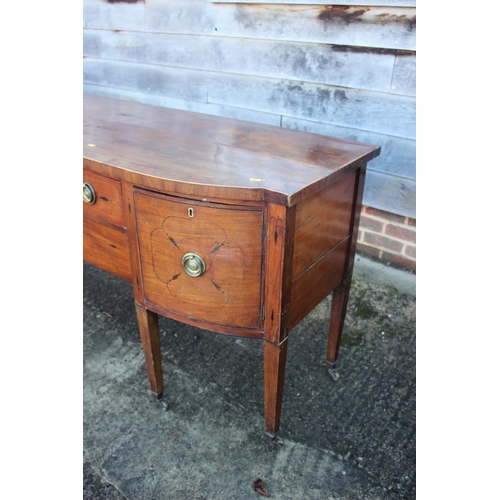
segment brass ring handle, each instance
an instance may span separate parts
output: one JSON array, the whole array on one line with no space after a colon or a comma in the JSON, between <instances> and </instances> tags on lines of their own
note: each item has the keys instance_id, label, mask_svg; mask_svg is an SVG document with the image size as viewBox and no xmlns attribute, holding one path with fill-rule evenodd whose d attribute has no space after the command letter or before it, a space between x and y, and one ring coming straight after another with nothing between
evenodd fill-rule
<instances>
[{"instance_id":1,"label":"brass ring handle","mask_svg":"<svg viewBox=\"0 0 500 500\"><path fill-rule=\"evenodd\" d=\"M202 257L192 252L188 252L183 256L182 261L182 265L185 271L189 276L196 277L201 276L206 270L206 266L204 261Z\"/></svg>"},{"instance_id":2,"label":"brass ring handle","mask_svg":"<svg viewBox=\"0 0 500 500\"><path fill-rule=\"evenodd\" d=\"M96 201L96 194L94 189L90 183L84 182L83 185L83 201L86 203L90 204L94 204Z\"/></svg>"}]
</instances>

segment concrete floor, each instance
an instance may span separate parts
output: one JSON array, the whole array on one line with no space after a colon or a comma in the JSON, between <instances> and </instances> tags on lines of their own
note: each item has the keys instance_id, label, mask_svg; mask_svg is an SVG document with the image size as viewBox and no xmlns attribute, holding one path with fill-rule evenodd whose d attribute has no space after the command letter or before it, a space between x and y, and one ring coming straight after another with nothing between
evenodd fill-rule
<instances>
[{"instance_id":1,"label":"concrete floor","mask_svg":"<svg viewBox=\"0 0 500 500\"><path fill-rule=\"evenodd\" d=\"M132 288L128 283L88 265L84 264L84 499L122 499L135 500L254 499L262 497L251 486L259 477L273 499L412 499L416 497L415 446L416 419L415 394L415 276L357 256L344 334L338 364L341 377L336 383L327 374L324 362L329 315L329 296L290 333L279 445L263 438L263 380L262 341L215 334L161 318L160 323L166 399L170 408L165 412L149 397L149 388L135 316Z\"/></svg>"}]
</instances>

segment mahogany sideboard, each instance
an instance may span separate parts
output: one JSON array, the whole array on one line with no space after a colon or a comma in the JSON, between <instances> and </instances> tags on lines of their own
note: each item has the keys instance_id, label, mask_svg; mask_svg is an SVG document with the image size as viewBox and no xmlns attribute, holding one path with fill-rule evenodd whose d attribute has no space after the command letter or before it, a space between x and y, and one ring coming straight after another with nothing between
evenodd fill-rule
<instances>
[{"instance_id":1,"label":"mahogany sideboard","mask_svg":"<svg viewBox=\"0 0 500 500\"><path fill-rule=\"evenodd\" d=\"M333 291L326 360L333 376L338 354L352 274L366 164L380 153L379 146L224 118L84 94L83 175L84 260L131 283L147 371L152 392L160 401L164 391L158 322L158 314L218 333L264 339L264 433L274 438L279 428L289 332L321 301Z\"/></svg>"}]
</instances>

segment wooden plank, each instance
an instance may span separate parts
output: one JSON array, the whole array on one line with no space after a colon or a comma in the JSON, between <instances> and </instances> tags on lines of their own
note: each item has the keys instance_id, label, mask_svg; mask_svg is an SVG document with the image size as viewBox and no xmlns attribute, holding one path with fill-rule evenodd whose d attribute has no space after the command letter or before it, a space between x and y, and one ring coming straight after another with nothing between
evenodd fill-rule
<instances>
[{"instance_id":1,"label":"wooden plank","mask_svg":"<svg viewBox=\"0 0 500 500\"><path fill-rule=\"evenodd\" d=\"M214 3L239 3L262 4L301 4L324 5L346 5L346 0L205 0ZM406 6L411 7L416 7L416 0L355 0L355 5L360 6L398 6L402 7Z\"/></svg>"},{"instance_id":2,"label":"wooden plank","mask_svg":"<svg viewBox=\"0 0 500 500\"><path fill-rule=\"evenodd\" d=\"M200 113L215 116L225 117L239 120L243 120L267 125L280 126L281 116L276 114L259 112L247 109L188 100L144 92L92 84L87 83L83 85L83 91L87 94L112 98L165 107L175 109Z\"/></svg>"},{"instance_id":3,"label":"wooden plank","mask_svg":"<svg viewBox=\"0 0 500 500\"><path fill-rule=\"evenodd\" d=\"M120 2L112 3L107 3L100 0L83 0L83 20L84 28L120 30L130 30L143 31L145 26L144 22L145 16L145 6L143 2L131 3L124 3Z\"/></svg>"},{"instance_id":4,"label":"wooden plank","mask_svg":"<svg viewBox=\"0 0 500 500\"><path fill-rule=\"evenodd\" d=\"M393 80L391 88L391 92L403 95L407 95L416 96L416 56L414 53L405 51L398 51L395 60Z\"/></svg>"},{"instance_id":5,"label":"wooden plank","mask_svg":"<svg viewBox=\"0 0 500 500\"><path fill-rule=\"evenodd\" d=\"M415 123L416 119L415 98L411 97L333 87L316 84L292 82L292 81L239 76L213 73L210 77L208 102L239 107L250 107L255 110L279 113L290 117L306 119L411 139L415 139Z\"/></svg>"},{"instance_id":6,"label":"wooden plank","mask_svg":"<svg viewBox=\"0 0 500 500\"><path fill-rule=\"evenodd\" d=\"M340 45L416 50L416 9L408 7L356 7L327 5L299 5L215 4L198 0L187 2L176 0L166 2L159 0L149 0L145 5L145 31L151 32L195 34L245 38L253 38L335 44Z\"/></svg>"},{"instance_id":7,"label":"wooden plank","mask_svg":"<svg viewBox=\"0 0 500 500\"><path fill-rule=\"evenodd\" d=\"M369 206L395 214L416 218L416 181L414 180L373 171L367 169L365 188L363 196L363 204Z\"/></svg>"},{"instance_id":8,"label":"wooden plank","mask_svg":"<svg viewBox=\"0 0 500 500\"><path fill-rule=\"evenodd\" d=\"M220 38L209 36L195 36L125 32L114 32L98 30L85 30L84 35L84 55L93 58L139 62L194 69L210 70L229 73L261 76L327 84L360 89L390 92L396 54L395 50L345 47L326 44L299 43L231 38Z\"/></svg>"},{"instance_id":9,"label":"wooden plank","mask_svg":"<svg viewBox=\"0 0 500 500\"><path fill-rule=\"evenodd\" d=\"M329 124L283 116L282 121L282 127L287 128L315 133L332 137L338 137L356 141L377 144L381 146L381 155L371 161L368 165L368 170L389 174L393 174L410 179L416 179L416 141L413 139L406 139L378 133L337 126Z\"/></svg>"},{"instance_id":10,"label":"wooden plank","mask_svg":"<svg viewBox=\"0 0 500 500\"><path fill-rule=\"evenodd\" d=\"M117 61L106 61L97 59L85 58L83 63L84 73L84 82L145 92L165 95L173 97L206 102L207 90L209 77L206 72L164 67L160 66Z\"/></svg>"}]
</instances>

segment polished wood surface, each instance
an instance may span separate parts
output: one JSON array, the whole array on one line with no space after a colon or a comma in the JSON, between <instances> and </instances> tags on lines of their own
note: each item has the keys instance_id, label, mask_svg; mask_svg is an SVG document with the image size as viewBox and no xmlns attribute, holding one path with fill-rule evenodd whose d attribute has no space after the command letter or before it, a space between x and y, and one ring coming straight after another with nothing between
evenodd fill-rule
<instances>
[{"instance_id":1,"label":"polished wood surface","mask_svg":"<svg viewBox=\"0 0 500 500\"><path fill-rule=\"evenodd\" d=\"M290 317L289 319L290 325L290 329L297 325L305 316L335 288L341 284L344 274L349 239L344 241L329 252L313 266L291 283Z\"/></svg>"},{"instance_id":2,"label":"polished wood surface","mask_svg":"<svg viewBox=\"0 0 500 500\"><path fill-rule=\"evenodd\" d=\"M159 325L158 314L150 311L141 305L136 303L136 312L138 323L145 359L146 366L152 392L159 400L163 395L164 384L163 379L161 359Z\"/></svg>"},{"instance_id":3,"label":"polished wood surface","mask_svg":"<svg viewBox=\"0 0 500 500\"><path fill-rule=\"evenodd\" d=\"M83 146L85 167L113 178L124 179L147 188L190 196L223 199L267 200L290 206L313 194L378 155L381 148L377 146L263 125L94 96L84 95L84 129Z\"/></svg>"},{"instance_id":4,"label":"polished wood surface","mask_svg":"<svg viewBox=\"0 0 500 500\"><path fill-rule=\"evenodd\" d=\"M133 286L137 317L151 389L159 399L164 391L158 324L158 314L195 326L226 334L262 338L264 342L264 431L274 437L279 429L289 333L317 304L333 291L327 358L331 367L337 359L353 267L363 188L367 162L380 153L380 147L376 146L215 117L98 97L84 96L84 179L95 187L98 201L93 205L84 204L84 259L131 282ZM197 265L204 264L200 276L190 276L182 262L187 253L196 253Z\"/></svg>"},{"instance_id":5,"label":"polished wood surface","mask_svg":"<svg viewBox=\"0 0 500 500\"><path fill-rule=\"evenodd\" d=\"M96 199L94 204L84 203L84 211L90 214L103 218L124 227L123 204L121 189L121 182L84 170L83 175L83 181L90 184L95 191Z\"/></svg>"},{"instance_id":6,"label":"polished wood surface","mask_svg":"<svg viewBox=\"0 0 500 500\"><path fill-rule=\"evenodd\" d=\"M314 197L309 198L297 206L294 252L293 259L292 279L294 280L327 253L348 237L350 233L352 206L356 176L355 171L334 184L317 193Z\"/></svg>"},{"instance_id":7,"label":"polished wood surface","mask_svg":"<svg viewBox=\"0 0 500 500\"><path fill-rule=\"evenodd\" d=\"M126 229L108 222L104 219L97 218L89 214L84 214L83 221L83 259L88 262L128 281L132 279L127 233Z\"/></svg>"},{"instance_id":8,"label":"polished wood surface","mask_svg":"<svg viewBox=\"0 0 500 500\"><path fill-rule=\"evenodd\" d=\"M338 288L334 289L332 296L331 315L326 360L330 366L334 367L338 357L347 307L350 287L352 279L360 215L361 213L362 197L366 175L366 165L357 171L356 178L356 187L353 201L354 205L352 212L351 223L351 237L348 242L347 256L342 284Z\"/></svg>"},{"instance_id":9,"label":"polished wood surface","mask_svg":"<svg viewBox=\"0 0 500 500\"><path fill-rule=\"evenodd\" d=\"M134 198L136 218L138 226L139 246L145 301L174 313L211 323L256 329L260 327L261 308L263 209L187 201L136 190ZM190 276L182 266L182 257L188 253L196 253L204 262L207 270L200 276Z\"/></svg>"}]
</instances>

